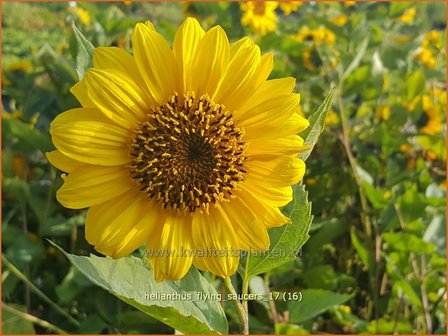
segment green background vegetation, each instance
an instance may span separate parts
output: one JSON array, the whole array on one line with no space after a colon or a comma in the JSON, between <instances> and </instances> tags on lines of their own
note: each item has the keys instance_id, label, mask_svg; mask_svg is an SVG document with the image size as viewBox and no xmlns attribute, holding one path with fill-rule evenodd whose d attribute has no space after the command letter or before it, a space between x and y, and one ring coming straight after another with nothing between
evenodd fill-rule
<instances>
[{"instance_id":1,"label":"green background vegetation","mask_svg":"<svg viewBox=\"0 0 448 336\"><path fill-rule=\"evenodd\" d=\"M125 303L85 278L47 238L72 254L85 255L95 252L84 239L85 211L66 210L55 201L55 192L62 184L60 173L50 166L43 153L53 149L48 132L50 122L58 114L79 104L68 90L77 82L76 57L79 53L71 22L96 46L119 46L130 50L130 37L135 23L150 20L169 41L186 15L197 17L206 28L220 23L233 41L249 33L265 52L271 51L276 55L272 78L292 76L297 79L297 91L301 93L303 113L308 116L321 104L331 87L335 85L335 96L326 120L326 127L307 162L307 171L304 181L314 216L309 238L298 257L274 269L264 269L250 281L250 291L254 293L303 292L303 301L249 302L251 333L406 333L446 333L446 136L446 86L445 3L359 3L350 7L339 3L305 3L288 17L279 10L278 30L261 37L240 25L241 11L238 3L130 3L79 3L76 10L63 3L3 3L2 62L2 206L3 220L2 233L3 271L2 275L3 333L42 333L66 331L72 333L172 333L173 329ZM305 25L313 32L323 25L334 34L334 39L319 39L312 35L301 39L296 36ZM229 324L229 333L239 333L236 314L230 303L223 303ZM223 292L221 281L206 274L218 293ZM198 272L190 272L188 280L200 282ZM409 19L403 18L413 7L417 14ZM334 19L341 16L347 19L344 24ZM17 311L27 312L26 316L18 316ZM84 262L73 257L74 264ZM201 282L200 289L210 285ZM219 321L207 315L209 321Z\"/></svg>"}]
</instances>

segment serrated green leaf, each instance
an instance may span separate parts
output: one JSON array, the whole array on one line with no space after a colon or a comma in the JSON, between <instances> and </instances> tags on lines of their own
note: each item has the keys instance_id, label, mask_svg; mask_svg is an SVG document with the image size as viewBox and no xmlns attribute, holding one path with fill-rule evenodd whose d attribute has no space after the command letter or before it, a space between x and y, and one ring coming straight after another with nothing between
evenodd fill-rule
<instances>
[{"instance_id":1,"label":"serrated green leaf","mask_svg":"<svg viewBox=\"0 0 448 336\"><path fill-rule=\"evenodd\" d=\"M198 334L226 334L228 330L227 320L219 301L209 300L198 300L197 293L216 294L214 287L194 268L183 278L178 281L166 281L157 283L154 278L153 271L144 265L142 260L132 256L114 260L108 257L103 258L92 255L88 257L78 256L67 253L58 246L52 243L55 247L59 248L76 268L95 284L111 293L132 306L185 334L193 333ZM160 297L160 294L177 296L179 300L168 299ZM150 294L159 295L152 300ZM186 297L190 295L192 299L182 299L182 296Z\"/></svg>"},{"instance_id":2,"label":"serrated green leaf","mask_svg":"<svg viewBox=\"0 0 448 336\"><path fill-rule=\"evenodd\" d=\"M318 108L308 119L310 123L309 127L303 131L300 135L304 140L304 146L309 146L311 149L299 153L298 157L304 161L309 157L313 148L317 142L324 128L326 116L329 109L331 105L334 93L334 89L331 89L329 93L324 100L324 101Z\"/></svg>"},{"instance_id":3,"label":"serrated green leaf","mask_svg":"<svg viewBox=\"0 0 448 336\"><path fill-rule=\"evenodd\" d=\"M269 231L271 243L270 249L262 255L253 256L249 256L246 272L250 277L258 274L267 272L296 258L296 254L309 237L308 233L309 231L313 216L311 214L311 204L307 198L308 193L305 190L304 186L301 185L294 188L294 199L285 210L286 215L291 218L291 224L286 224L278 228L274 228Z\"/></svg>"},{"instance_id":4,"label":"serrated green leaf","mask_svg":"<svg viewBox=\"0 0 448 336\"><path fill-rule=\"evenodd\" d=\"M73 22L72 26L77 43L76 64L76 70L79 80L81 80L86 72L92 65L92 61L93 53L95 48L90 41L87 40L84 36L79 30Z\"/></svg>"},{"instance_id":5,"label":"serrated green leaf","mask_svg":"<svg viewBox=\"0 0 448 336\"><path fill-rule=\"evenodd\" d=\"M296 323L301 323L314 317L333 307L340 305L351 299L353 295L349 294L341 294L330 291L314 289L309 289L302 291L302 301L289 301L289 307L290 317L289 322Z\"/></svg>"}]
</instances>

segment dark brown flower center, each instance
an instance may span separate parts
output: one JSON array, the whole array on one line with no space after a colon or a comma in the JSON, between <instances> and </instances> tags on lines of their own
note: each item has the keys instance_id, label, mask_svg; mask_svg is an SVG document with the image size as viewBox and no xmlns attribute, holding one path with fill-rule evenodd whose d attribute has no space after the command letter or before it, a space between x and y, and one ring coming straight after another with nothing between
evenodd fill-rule
<instances>
[{"instance_id":1,"label":"dark brown flower center","mask_svg":"<svg viewBox=\"0 0 448 336\"><path fill-rule=\"evenodd\" d=\"M207 211L210 204L228 200L239 182L243 181L245 172L244 165L245 158L244 153L246 145L243 140L244 132L234 125L232 114L221 105L213 103L208 96L204 95L198 99L192 94L187 94L183 97L172 95L166 104L152 110L145 121L140 122L134 134L131 147L131 163L129 167L131 175L138 183L141 191L145 193L149 199L159 200L163 208L170 208L185 212L194 212L200 208Z\"/></svg>"}]
</instances>

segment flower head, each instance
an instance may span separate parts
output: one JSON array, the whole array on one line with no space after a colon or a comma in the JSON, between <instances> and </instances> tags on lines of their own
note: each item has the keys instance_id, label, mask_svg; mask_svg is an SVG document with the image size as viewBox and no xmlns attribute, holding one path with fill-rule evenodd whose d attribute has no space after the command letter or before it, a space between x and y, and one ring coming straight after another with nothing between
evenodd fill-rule
<instances>
[{"instance_id":1,"label":"flower head","mask_svg":"<svg viewBox=\"0 0 448 336\"><path fill-rule=\"evenodd\" d=\"M266 228L285 224L289 221L278 209L292 200L292 186L303 178L305 163L297 158L297 153L304 149L302 139L296 134L308 126L308 122L299 113L299 95L294 93L295 81L291 78L267 80L273 66L271 54L261 55L259 47L246 37L231 44L222 28L217 26L205 32L195 19L188 18L177 31L172 48L150 23L136 25L132 36L133 54L112 46L96 48L93 57L93 66L71 90L83 106L63 113L52 122L50 131L57 150L46 154L52 164L66 173L63 186L57 193L57 198L64 206L75 209L89 208L86 221L86 239L101 253L117 258L127 255L144 244L157 281L182 278L193 264L225 278L237 270L239 250L266 250L270 244Z\"/></svg>"},{"instance_id":2,"label":"flower head","mask_svg":"<svg viewBox=\"0 0 448 336\"><path fill-rule=\"evenodd\" d=\"M83 8L79 7L71 7L71 10L75 13L76 13L79 18L79 19L84 25L89 26L91 22L90 16L88 11Z\"/></svg>"},{"instance_id":3,"label":"flower head","mask_svg":"<svg viewBox=\"0 0 448 336\"><path fill-rule=\"evenodd\" d=\"M285 15L287 16L296 11L302 6L302 2L300 1L284 1L280 2L280 7L284 14Z\"/></svg>"},{"instance_id":4,"label":"flower head","mask_svg":"<svg viewBox=\"0 0 448 336\"><path fill-rule=\"evenodd\" d=\"M414 21L414 20L416 13L416 9L413 7L405 11L398 19L399 22L403 23L407 23L407 24L415 22Z\"/></svg>"},{"instance_id":5,"label":"flower head","mask_svg":"<svg viewBox=\"0 0 448 336\"><path fill-rule=\"evenodd\" d=\"M264 2L260 1L249 1L241 4L240 7L243 12L241 20L241 24L245 26L249 26L251 31L258 34L262 36L266 35L269 32L275 31L277 28L277 16L275 12L276 8L278 7L278 3L273 1L268 1Z\"/></svg>"}]
</instances>

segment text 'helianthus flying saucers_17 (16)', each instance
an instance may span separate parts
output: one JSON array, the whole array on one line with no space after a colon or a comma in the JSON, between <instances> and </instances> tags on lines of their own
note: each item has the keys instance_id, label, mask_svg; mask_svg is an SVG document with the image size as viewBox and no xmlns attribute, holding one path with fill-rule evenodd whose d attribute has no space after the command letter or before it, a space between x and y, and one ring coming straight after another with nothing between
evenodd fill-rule
<instances>
[{"instance_id":1,"label":"text 'helianthus flying saucers_17 (16)'","mask_svg":"<svg viewBox=\"0 0 448 336\"><path fill-rule=\"evenodd\" d=\"M63 206L73 209L88 208L85 226L86 239L102 254L116 258L124 257L146 244L147 256L157 281L182 279L192 265L222 277L228 277L236 271L239 259L239 251L264 251L270 246L267 228L280 226L290 221L278 209L292 201L292 186L301 180L305 171L305 164L296 155L306 149L298 133L308 127L308 122L299 112L300 95L293 92L296 84L294 78L268 79L273 67L273 56L269 53L262 55L258 46L246 37L232 43L219 25L205 32L196 19L187 18L176 32L172 48L150 22L137 24L132 35L133 54L117 47L97 47L93 55L93 66L71 90L82 106L62 113L51 124L50 131L56 150L47 153L48 160L63 173L64 185L57 191L57 199Z\"/></svg>"}]
</instances>

